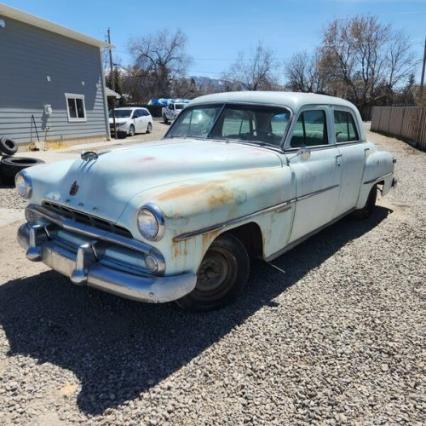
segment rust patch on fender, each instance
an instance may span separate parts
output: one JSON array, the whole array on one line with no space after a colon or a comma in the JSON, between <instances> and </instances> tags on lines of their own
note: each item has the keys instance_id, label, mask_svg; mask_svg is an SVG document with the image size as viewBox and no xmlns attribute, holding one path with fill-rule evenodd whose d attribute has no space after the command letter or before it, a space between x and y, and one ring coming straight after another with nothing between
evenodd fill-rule
<instances>
[{"instance_id":1,"label":"rust patch on fender","mask_svg":"<svg viewBox=\"0 0 426 426\"><path fill-rule=\"evenodd\" d=\"M173 242L172 249L172 256L173 258L177 258L181 256L187 256L188 254L188 247L189 241L187 240L183 240L178 242Z\"/></svg>"},{"instance_id":2,"label":"rust patch on fender","mask_svg":"<svg viewBox=\"0 0 426 426\"><path fill-rule=\"evenodd\" d=\"M142 158L138 161L142 162L155 160L155 157L151 156L147 156Z\"/></svg>"},{"instance_id":3,"label":"rust patch on fender","mask_svg":"<svg viewBox=\"0 0 426 426\"><path fill-rule=\"evenodd\" d=\"M209 232L202 234L201 244L202 246L202 254L206 253L211 244L217 237L222 231L219 229L215 230L213 230Z\"/></svg>"}]
</instances>

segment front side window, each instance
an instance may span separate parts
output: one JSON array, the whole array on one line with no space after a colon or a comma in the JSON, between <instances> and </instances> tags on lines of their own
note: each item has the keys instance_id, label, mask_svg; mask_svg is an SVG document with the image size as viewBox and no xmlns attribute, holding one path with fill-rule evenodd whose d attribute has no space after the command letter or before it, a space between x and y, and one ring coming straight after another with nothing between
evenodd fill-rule
<instances>
[{"instance_id":1,"label":"front side window","mask_svg":"<svg viewBox=\"0 0 426 426\"><path fill-rule=\"evenodd\" d=\"M207 107L193 108L183 111L178 117L167 136L168 137L200 137L205 138L209 133L222 106L214 106L212 107Z\"/></svg>"},{"instance_id":2,"label":"front side window","mask_svg":"<svg viewBox=\"0 0 426 426\"><path fill-rule=\"evenodd\" d=\"M358 134L352 114L346 111L342 111L334 110L334 119L336 139L337 142L343 142L358 141L359 139Z\"/></svg>"},{"instance_id":3,"label":"front side window","mask_svg":"<svg viewBox=\"0 0 426 426\"><path fill-rule=\"evenodd\" d=\"M291 147L315 146L328 144L327 126L326 119L326 113L322 110L313 110L309 111L305 111L300 114L293 131L291 142Z\"/></svg>"},{"instance_id":4,"label":"front side window","mask_svg":"<svg viewBox=\"0 0 426 426\"><path fill-rule=\"evenodd\" d=\"M65 94L67 107L68 119L70 122L75 121L86 121L86 117L85 102L84 95Z\"/></svg>"},{"instance_id":5,"label":"front side window","mask_svg":"<svg viewBox=\"0 0 426 426\"><path fill-rule=\"evenodd\" d=\"M218 106L208 106L189 108L184 110L178 117L167 137L178 137L195 136L216 139L237 140L279 146L286 132L290 117L290 112L284 108L264 106L242 105L220 105Z\"/></svg>"}]
</instances>

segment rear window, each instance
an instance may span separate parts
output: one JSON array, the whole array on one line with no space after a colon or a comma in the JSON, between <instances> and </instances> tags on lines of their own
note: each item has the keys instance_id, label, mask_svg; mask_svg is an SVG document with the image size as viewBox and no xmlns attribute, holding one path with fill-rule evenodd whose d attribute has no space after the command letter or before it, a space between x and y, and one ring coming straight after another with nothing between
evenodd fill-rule
<instances>
[{"instance_id":1,"label":"rear window","mask_svg":"<svg viewBox=\"0 0 426 426\"><path fill-rule=\"evenodd\" d=\"M340 111L334 110L334 118L336 141L341 142L358 141L359 139L358 133L356 127L352 114L346 111Z\"/></svg>"}]
</instances>

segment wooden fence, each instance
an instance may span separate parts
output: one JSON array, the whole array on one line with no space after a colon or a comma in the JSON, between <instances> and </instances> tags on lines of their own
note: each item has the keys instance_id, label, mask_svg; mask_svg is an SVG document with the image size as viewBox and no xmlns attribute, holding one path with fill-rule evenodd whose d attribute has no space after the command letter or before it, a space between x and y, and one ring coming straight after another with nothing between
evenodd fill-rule
<instances>
[{"instance_id":1,"label":"wooden fence","mask_svg":"<svg viewBox=\"0 0 426 426\"><path fill-rule=\"evenodd\" d=\"M371 130L374 131L380 132L405 139L420 149L426 150L426 108L422 107L373 107L372 113Z\"/></svg>"}]
</instances>

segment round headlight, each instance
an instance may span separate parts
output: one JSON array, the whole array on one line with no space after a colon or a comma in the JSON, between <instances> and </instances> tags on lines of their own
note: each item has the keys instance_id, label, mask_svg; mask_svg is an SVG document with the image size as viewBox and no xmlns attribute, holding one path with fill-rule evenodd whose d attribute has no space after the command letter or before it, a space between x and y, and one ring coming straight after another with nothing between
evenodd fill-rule
<instances>
[{"instance_id":1,"label":"round headlight","mask_svg":"<svg viewBox=\"0 0 426 426\"><path fill-rule=\"evenodd\" d=\"M160 209L156 206L151 204L147 204L140 209L138 213L137 218L138 228L142 236L147 239L153 241L157 241L161 239L164 233L164 218L163 214Z\"/></svg>"},{"instance_id":2,"label":"round headlight","mask_svg":"<svg viewBox=\"0 0 426 426\"><path fill-rule=\"evenodd\" d=\"M28 200L31 196L32 190L32 186L30 178L26 175L22 173L18 173L15 178L15 183L16 189L19 195Z\"/></svg>"}]
</instances>

